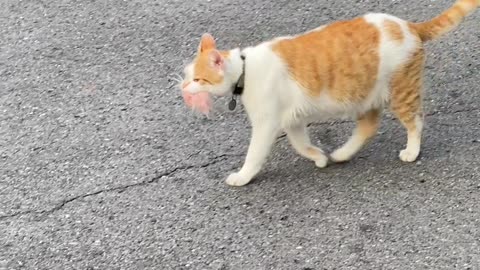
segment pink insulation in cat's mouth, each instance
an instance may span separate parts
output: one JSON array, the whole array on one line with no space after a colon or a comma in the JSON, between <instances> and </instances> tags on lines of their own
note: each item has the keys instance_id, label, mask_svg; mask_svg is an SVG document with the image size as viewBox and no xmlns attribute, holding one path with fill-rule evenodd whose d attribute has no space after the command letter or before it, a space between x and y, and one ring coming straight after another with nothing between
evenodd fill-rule
<instances>
[{"instance_id":1,"label":"pink insulation in cat's mouth","mask_svg":"<svg viewBox=\"0 0 480 270\"><path fill-rule=\"evenodd\" d=\"M205 115L208 115L212 106L212 103L210 95L208 92L200 92L193 94L186 91L182 91L182 94L184 101L188 107Z\"/></svg>"}]
</instances>

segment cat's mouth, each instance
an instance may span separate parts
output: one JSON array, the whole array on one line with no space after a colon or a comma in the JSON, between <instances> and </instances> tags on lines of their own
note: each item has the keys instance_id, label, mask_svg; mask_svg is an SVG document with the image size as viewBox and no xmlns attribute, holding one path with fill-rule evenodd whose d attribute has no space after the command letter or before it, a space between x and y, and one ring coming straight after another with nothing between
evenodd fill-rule
<instances>
[{"instance_id":1,"label":"cat's mouth","mask_svg":"<svg viewBox=\"0 0 480 270\"><path fill-rule=\"evenodd\" d=\"M211 96L209 92L198 92L194 94L184 90L182 90L182 94L184 101L187 106L193 110L201 113L205 115L208 115L211 110L212 106L212 100Z\"/></svg>"}]
</instances>

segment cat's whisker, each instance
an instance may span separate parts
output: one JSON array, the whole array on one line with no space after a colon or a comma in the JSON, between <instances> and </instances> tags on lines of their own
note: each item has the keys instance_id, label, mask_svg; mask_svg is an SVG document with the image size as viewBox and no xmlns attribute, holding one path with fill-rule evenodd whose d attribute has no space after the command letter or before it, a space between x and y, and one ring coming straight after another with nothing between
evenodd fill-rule
<instances>
[{"instance_id":1,"label":"cat's whisker","mask_svg":"<svg viewBox=\"0 0 480 270\"><path fill-rule=\"evenodd\" d=\"M174 86L181 89L182 87L183 82L183 78L178 74L174 73L173 75L172 73L172 76L168 78L170 80L174 82L175 82Z\"/></svg>"},{"instance_id":2,"label":"cat's whisker","mask_svg":"<svg viewBox=\"0 0 480 270\"><path fill-rule=\"evenodd\" d=\"M180 82L182 81L177 78L173 77L170 78L170 79L178 84L182 83Z\"/></svg>"},{"instance_id":3,"label":"cat's whisker","mask_svg":"<svg viewBox=\"0 0 480 270\"><path fill-rule=\"evenodd\" d=\"M182 82L183 81L183 77L179 74L175 73L174 75L176 75L179 82Z\"/></svg>"}]
</instances>

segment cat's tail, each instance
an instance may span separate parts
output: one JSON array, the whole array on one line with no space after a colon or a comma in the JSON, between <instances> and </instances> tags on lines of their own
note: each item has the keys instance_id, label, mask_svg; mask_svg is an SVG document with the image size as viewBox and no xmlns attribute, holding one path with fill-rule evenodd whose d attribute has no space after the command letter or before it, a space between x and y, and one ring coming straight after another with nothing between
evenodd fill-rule
<instances>
[{"instance_id":1,"label":"cat's tail","mask_svg":"<svg viewBox=\"0 0 480 270\"><path fill-rule=\"evenodd\" d=\"M421 23L410 23L411 27L417 32L421 40L425 42L431 40L435 39L447 33L457 27L461 23L464 18L475 11L480 5L480 0L458 0L452 7L430 21Z\"/></svg>"}]
</instances>

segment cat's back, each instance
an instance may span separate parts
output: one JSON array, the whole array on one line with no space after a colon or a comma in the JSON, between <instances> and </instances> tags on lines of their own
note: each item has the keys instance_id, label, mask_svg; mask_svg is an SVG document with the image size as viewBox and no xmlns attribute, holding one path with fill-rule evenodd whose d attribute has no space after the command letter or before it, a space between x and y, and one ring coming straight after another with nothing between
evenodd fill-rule
<instances>
[{"instance_id":1,"label":"cat's back","mask_svg":"<svg viewBox=\"0 0 480 270\"><path fill-rule=\"evenodd\" d=\"M378 81L387 76L406 61L410 56L421 44L417 36L412 33L407 22L391 15L371 13L348 21L339 21L293 37L280 38L272 41L270 45L272 50L285 63L291 76L312 96L320 96L325 90L333 98L338 100L359 101L366 98Z\"/></svg>"}]
</instances>

